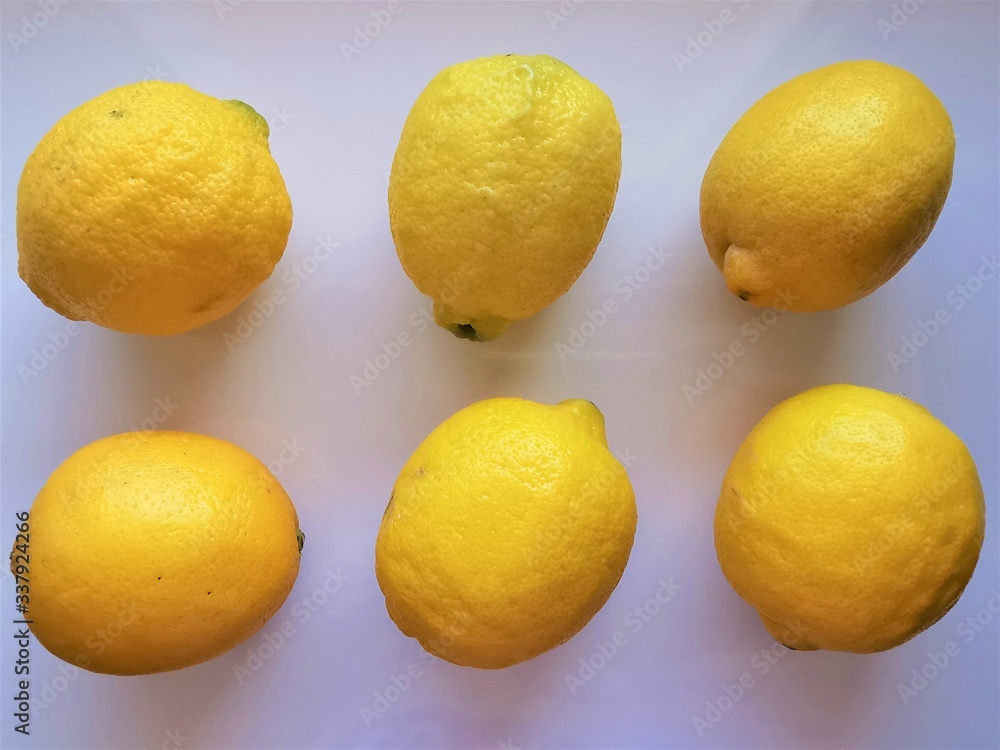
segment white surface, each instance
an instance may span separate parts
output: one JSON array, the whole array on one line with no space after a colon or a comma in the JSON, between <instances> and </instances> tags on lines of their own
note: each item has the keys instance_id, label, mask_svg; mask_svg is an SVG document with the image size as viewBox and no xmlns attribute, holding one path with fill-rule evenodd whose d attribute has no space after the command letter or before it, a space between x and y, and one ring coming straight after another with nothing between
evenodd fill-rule
<instances>
[{"instance_id":1,"label":"white surface","mask_svg":"<svg viewBox=\"0 0 1000 750\"><path fill-rule=\"evenodd\" d=\"M177 406L161 426L223 436L268 462L279 460L285 440L305 447L280 473L308 535L301 574L290 600L257 637L227 655L195 668L150 677L60 676L60 663L34 644L31 690L41 700L45 684L65 689L33 719L30 740L12 733L12 579L3 580L2 747L9 747L245 747L523 748L674 747L997 747L999 614L967 643L956 628L989 604L998 583L998 285L995 276L958 311L950 294L998 252L998 5L908 3L914 14L891 32L893 6L873 3L583 4L552 27L559 4L409 4L349 63L339 47L387 4L245 3L219 17L219 3L66 4L16 51L10 38L41 4L2 3L3 545L11 544L14 512L26 508L56 464L85 443L151 419L159 398ZM807 387L841 380L901 392L924 404L966 440L980 468L988 500L988 532L979 568L964 596L939 625L884 655L784 654L765 673L759 653L773 644L753 612L727 585L714 558L711 521L721 476L742 437L771 405ZM202 330L168 340L127 336L87 325L38 376L24 382L17 372L66 322L38 302L16 276L15 186L30 149L63 113L106 89L152 75L183 82L222 98L241 98L272 120L272 147L296 206L291 242L275 274L237 313ZM431 661L389 621L373 574L373 543L393 480L408 455L437 423L474 400L507 393L550 402L573 396L592 399L605 413L612 449L630 453L641 518L631 561L612 598L586 629L566 645L515 668L488 673ZM385 182L402 122L417 93L438 70L459 60L508 51L553 54L608 92L624 129L623 177L614 213L594 261L566 297L493 344L475 345L412 322L426 304L398 265L388 231ZM953 119L959 143L953 188L935 232L909 265L881 291L848 308L824 314L782 316L753 342L741 329L762 313L728 294L702 243L696 218L699 182L712 152L735 119L766 90L799 73L840 59L878 58L913 70L941 97ZM621 307L572 359L562 362L553 348L609 297ZM681 388L735 340L748 351L692 405ZM349 379L403 330L415 340L368 389L356 394ZM284 289L288 300L233 352L223 338L273 289ZM887 356L941 307L951 318L912 361L894 371ZM727 6L736 20L681 72L673 56ZM905 706L896 688L953 640L960 652ZM621 629L628 643L574 695L566 679ZM361 711L414 663L422 672L405 693L367 727ZM693 723L747 672L755 684L701 736ZM287 622L295 633L242 685L233 672ZM630 613L672 578L681 591L636 633ZM655 246L672 256L625 301L619 291ZM330 569L348 576L341 589L307 619L296 603L321 589ZM326 237L340 246L314 268L309 257Z\"/></svg>"}]
</instances>

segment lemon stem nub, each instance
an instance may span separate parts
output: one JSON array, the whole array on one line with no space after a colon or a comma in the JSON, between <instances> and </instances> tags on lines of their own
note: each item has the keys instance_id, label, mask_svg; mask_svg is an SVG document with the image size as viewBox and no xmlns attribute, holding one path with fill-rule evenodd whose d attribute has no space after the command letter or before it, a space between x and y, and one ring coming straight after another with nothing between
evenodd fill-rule
<instances>
[{"instance_id":1,"label":"lemon stem nub","mask_svg":"<svg viewBox=\"0 0 1000 750\"><path fill-rule=\"evenodd\" d=\"M460 338L476 342L486 342L493 341L503 333L510 321L500 317L488 315L474 316L459 313L447 306L434 301L434 319L436 324Z\"/></svg>"},{"instance_id":2,"label":"lemon stem nub","mask_svg":"<svg viewBox=\"0 0 1000 750\"><path fill-rule=\"evenodd\" d=\"M469 324L459 324L451 329L453 334L457 337L474 341L482 341L474 327Z\"/></svg>"},{"instance_id":3,"label":"lemon stem nub","mask_svg":"<svg viewBox=\"0 0 1000 750\"><path fill-rule=\"evenodd\" d=\"M297 529L296 532L298 548L299 553L301 553L304 547L305 535L301 529Z\"/></svg>"}]
</instances>

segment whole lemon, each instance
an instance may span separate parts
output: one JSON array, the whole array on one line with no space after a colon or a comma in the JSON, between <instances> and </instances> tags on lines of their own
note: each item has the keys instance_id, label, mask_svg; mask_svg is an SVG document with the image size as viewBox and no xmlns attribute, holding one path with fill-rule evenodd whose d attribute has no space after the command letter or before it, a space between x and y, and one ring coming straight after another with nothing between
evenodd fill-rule
<instances>
[{"instance_id":1,"label":"whole lemon","mask_svg":"<svg viewBox=\"0 0 1000 750\"><path fill-rule=\"evenodd\" d=\"M886 650L907 641L935 623L955 604L973 574L984 537L985 514L983 490L973 460L962 441L921 406L903 397L853 385L832 385L810 389L775 406L747 436L726 472L715 517L715 545L723 573L738 594L757 609L768 631L780 642L799 650L822 649L866 653Z\"/></svg>"},{"instance_id":2,"label":"whole lemon","mask_svg":"<svg viewBox=\"0 0 1000 750\"><path fill-rule=\"evenodd\" d=\"M438 73L419 96L405 122L391 170L388 194L391 231L402 267L419 290L433 299L436 323L461 337L487 341L500 335L511 321L530 317L565 293L588 265L603 234L613 208L621 170L621 132L611 101L600 89L560 61L547 56L502 55L463 62Z\"/></svg>"},{"instance_id":3,"label":"whole lemon","mask_svg":"<svg viewBox=\"0 0 1000 750\"><path fill-rule=\"evenodd\" d=\"M926 240L943 208L951 183L956 142L950 120L941 102L918 78L905 70L876 61L849 61L808 72L782 84L754 104L730 130L710 162L701 187L701 229L711 257L723 274L729 291L760 307L781 303L797 311L816 311L840 307L870 294L897 273Z\"/></svg>"},{"instance_id":4,"label":"whole lemon","mask_svg":"<svg viewBox=\"0 0 1000 750\"><path fill-rule=\"evenodd\" d=\"M428 652L457 665L499 669L527 660L570 639L602 608L622 575L630 553L636 526L636 504L625 468L607 449L603 416L592 403L573 399L551 406L514 398L484 400L460 411L435 429L408 460L396 481L376 542L376 573L390 616L403 633L416 638Z\"/></svg>"},{"instance_id":5,"label":"whole lemon","mask_svg":"<svg viewBox=\"0 0 1000 750\"><path fill-rule=\"evenodd\" d=\"M98 440L75 452L54 471L36 498L29 515L30 627L40 642L57 657L93 672L123 675L145 674L182 668L214 658L250 637L277 611L290 592L298 573L302 538L295 509L279 483L262 463L232 443L185 432L152 431L120 434ZM11 561L18 562L17 541Z\"/></svg>"},{"instance_id":6,"label":"whole lemon","mask_svg":"<svg viewBox=\"0 0 1000 750\"><path fill-rule=\"evenodd\" d=\"M292 221L290 198L268 147L269 124L249 106L236 100L220 101L181 84L149 81L109 90L65 115L43 138L26 163L18 188L17 207L18 270L21 277L44 304L70 319L85 320L123 332L161 335L176 334L202 326L229 313L271 274L286 245Z\"/></svg>"}]
</instances>

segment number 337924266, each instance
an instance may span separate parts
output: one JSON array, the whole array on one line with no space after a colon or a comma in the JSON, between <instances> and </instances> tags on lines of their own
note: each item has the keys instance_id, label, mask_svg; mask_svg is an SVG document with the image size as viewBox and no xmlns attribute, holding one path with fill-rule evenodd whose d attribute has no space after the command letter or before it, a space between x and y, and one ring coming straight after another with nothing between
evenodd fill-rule
<instances>
[{"instance_id":1,"label":"number 337924266","mask_svg":"<svg viewBox=\"0 0 1000 750\"><path fill-rule=\"evenodd\" d=\"M29 550L30 537L29 530L29 514L26 510L16 513L17 525L17 533L13 550L11 554L11 571L15 577L16 591L16 598L18 603L27 604L28 600L29 580L29 563L30 559Z\"/></svg>"}]
</instances>

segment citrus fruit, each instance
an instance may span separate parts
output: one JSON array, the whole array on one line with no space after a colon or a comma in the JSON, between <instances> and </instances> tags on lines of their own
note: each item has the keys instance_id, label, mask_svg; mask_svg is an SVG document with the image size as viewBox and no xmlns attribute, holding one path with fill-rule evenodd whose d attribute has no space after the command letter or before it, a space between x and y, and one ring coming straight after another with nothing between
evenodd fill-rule
<instances>
[{"instance_id":1,"label":"citrus fruit","mask_svg":"<svg viewBox=\"0 0 1000 750\"><path fill-rule=\"evenodd\" d=\"M249 106L236 100L220 101L181 84L149 81L110 90L67 113L42 139L26 163L17 190L18 271L31 290L47 306L72 320L84 320L123 332L163 335L186 332L229 313L269 276L285 248L292 221L291 203L281 176L268 148L269 124Z\"/></svg>"},{"instance_id":2,"label":"citrus fruit","mask_svg":"<svg viewBox=\"0 0 1000 750\"><path fill-rule=\"evenodd\" d=\"M376 573L391 618L404 634L415 637L428 652L455 664L483 668L501 668L525 661L570 639L603 606L620 579L629 557L636 526L636 504L625 468L607 449L603 416L592 403L573 399L551 406L514 398L495 398L471 405L444 422L423 441L401 470L382 521L376 544Z\"/></svg>"},{"instance_id":3,"label":"citrus fruit","mask_svg":"<svg viewBox=\"0 0 1000 750\"><path fill-rule=\"evenodd\" d=\"M715 516L715 544L722 571L738 594L756 608L772 637L794 649L823 649L866 653L886 650L907 641L935 623L954 605L972 576L984 537L985 517L983 489L971 455L960 439L923 407L899 395L851 385L829 385L808 390L775 406L741 444L725 476Z\"/></svg>"},{"instance_id":4,"label":"citrus fruit","mask_svg":"<svg viewBox=\"0 0 1000 750\"><path fill-rule=\"evenodd\" d=\"M298 572L302 537L293 505L277 480L260 461L229 442L185 432L152 431L120 434L98 440L75 452L55 470L38 494L30 511L30 602L27 617L38 640L57 657L94 672L122 675L146 674L182 668L211 659L250 637L277 611L290 592Z\"/></svg>"},{"instance_id":5,"label":"citrus fruit","mask_svg":"<svg viewBox=\"0 0 1000 750\"><path fill-rule=\"evenodd\" d=\"M436 323L461 337L477 340L496 339L511 321L530 317L566 292L590 262L612 212L621 170L621 133L611 101L598 87L561 62L547 56L500 55L466 62L447 68L434 77L415 102L405 122L391 170L388 194L391 231L402 267L419 290L433 299Z\"/></svg>"},{"instance_id":6,"label":"citrus fruit","mask_svg":"<svg viewBox=\"0 0 1000 750\"><path fill-rule=\"evenodd\" d=\"M927 239L945 203L952 179L955 139L949 116L936 96L914 74L877 61L848 61L807 72L777 87L754 104L728 132L709 164L701 188L701 228L710 256L721 271L730 292L758 306L773 306L784 298L794 311L816 311L840 307L868 295L898 272Z\"/></svg>"}]
</instances>

